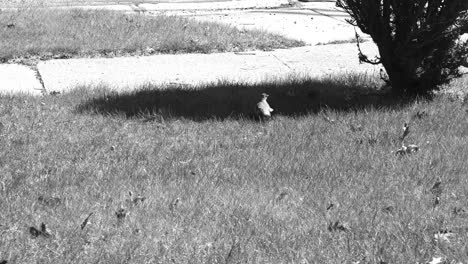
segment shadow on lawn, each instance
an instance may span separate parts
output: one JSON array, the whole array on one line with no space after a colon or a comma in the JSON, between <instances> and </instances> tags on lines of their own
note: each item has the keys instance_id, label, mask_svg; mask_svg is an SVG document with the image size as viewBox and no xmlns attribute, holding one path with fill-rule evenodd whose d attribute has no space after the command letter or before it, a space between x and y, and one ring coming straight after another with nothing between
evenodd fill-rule
<instances>
[{"instance_id":1,"label":"shadow on lawn","mask_svg":"<svg viewBox=\"0 0 468 264\"><path fill-rule=\"evenodd\" d=\"M267 81L256 84L250 84L223 82L192 87L147 85L134 92L129 93L101 92L98 97L89 99L76 107L76 112L107 115L122 114L129 118L139 118L153 116L161 116L165 118L185 118L200 121L211 119L241 118L256 119L254 114L256 104L260 99L261 93L265 92L270 95L268 100L276 115L293 116L299 116L318 112L324 109L329 109L341 111L352 111L370 107L381 108L379 107L398 108L403 106L409 102L382 92L378 92L377 88L381 86L380 82L365 75L347 75L321 79L299 78L293 78L276 81Z\"/></svg>"}]
</instances>

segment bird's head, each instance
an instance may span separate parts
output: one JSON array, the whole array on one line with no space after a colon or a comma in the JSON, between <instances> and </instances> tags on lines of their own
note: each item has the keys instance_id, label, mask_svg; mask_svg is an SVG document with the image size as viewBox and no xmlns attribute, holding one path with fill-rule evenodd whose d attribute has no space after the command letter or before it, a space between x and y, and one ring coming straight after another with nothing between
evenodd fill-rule
<instances>
[{"instance_id":1,"label":"bird's head","mask_svg":"<svg viewBox=\"0 0 468 264\"><path fill-rule=\"evenodd\" d=\"M265 93L262 93L262 98L266 99L266 97L267 99L269 95Z\"/></svg>"}]
</instances>

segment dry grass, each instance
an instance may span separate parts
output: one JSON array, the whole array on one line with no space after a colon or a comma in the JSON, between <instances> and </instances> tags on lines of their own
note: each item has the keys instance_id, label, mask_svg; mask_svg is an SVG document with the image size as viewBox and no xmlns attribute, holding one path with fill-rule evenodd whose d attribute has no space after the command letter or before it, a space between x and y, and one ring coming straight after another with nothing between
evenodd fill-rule
<instances>
[{"instance_id":1,"label":"dry grass","mask_svg":"<svg viewBox=\"0 0 468 264\"><path fill-rule=\"evenodd\" d=\"M259 123L238 115L226 117L218 104L209 100L197 107L216 113L211 119L163 109L185 109L175 102L151 113L135 114L120 104L133 96L135 105L150 106L138 93L119 96L104 88L94 90L79 89L68 94L42 97L1 96L0 183L0 258L15 263L352 263L424 263L435 257L442 256L453 263L467 263L468 181L468 146L467 105L441 96L432 101L393 102L379 105L373 98L367 105L361 102L354 107L355 96L350 98L347 107L334 106L315 108L313 99L308 103L291 99L288 104L301 104L303 109L281 105L280 90L295 87L284 82L254 87L231 84L241 94L257 96L257 89L269 89L272 107L282 113L267 123ZM310 80L300 88L326 100L328 86L346 88L362 79L342 77L329 80ZM410 121L410 133L404 142L420 144L420 151L407 156L395 156L393 151L400 147L401 126ZM435 234L447 231L454 232L450 240L435 239ZM219 95L205 96L202 91L216 93L205 86L195 98L216 99ZM355 87L375 85L364 80ZM47 226L45 232L41 231L41 222ZM224 90L229 91L229 84L223 84ZM432 188L439 181L441 188ZM190 96L183 102L190 104Z\"/></svg>"},{"instance_id":2,"label":"dry grass","mask_svg":"<svg viewBox=\"0 0 468 264\"><path fill-rule=\"evenodd\" d=\"M329 45L342 44L357 43L357 42L356 38L350 38L352 39L340 40L334 40L327 42L324 43L320 42L315 45ZM369 41L368 39L364 39L360 38L359 41L359 43L363 43Z\"/></svg>"},{"instance_id":3,"label":"dry grass","mask_svg":"<svg viewBox=\"0 0 468 264\"><path fill-rule=\"evenodd\" d=\"M250 50L256 49L267 50L305 45L303 42L289 39L263 31L243 31L224 25L214 23L200 22L181 17L160 15L155 16L135 15L127 15L117 12L101 10L97 11L44 9L21 9L17 11L6 11L0 12L0 62L20 57L26 58L35 57L42 59L91 56L105 56L148 55L158 53L179 53L198 52L203 53Z\"/></svg>"}]
</instances>

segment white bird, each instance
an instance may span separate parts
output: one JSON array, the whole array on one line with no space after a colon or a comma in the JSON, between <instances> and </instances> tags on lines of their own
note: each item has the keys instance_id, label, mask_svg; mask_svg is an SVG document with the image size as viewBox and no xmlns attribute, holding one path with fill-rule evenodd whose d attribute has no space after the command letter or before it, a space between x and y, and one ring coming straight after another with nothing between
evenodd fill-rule
<instances>
[{"instance_id":1,"label":"white bird","mask_svg":"<svg viewBox=\"0 0 468 264\"><path fill-rule=\"evenodd\" d=\"M273 110L270 106L267 101L267 99L269 95L265 93L262 93L262 97L261 101L257 103L257 112L260 116L262 118L270 118L271 116L271 112L273 112Z\"/></svg>"}]
</instances>

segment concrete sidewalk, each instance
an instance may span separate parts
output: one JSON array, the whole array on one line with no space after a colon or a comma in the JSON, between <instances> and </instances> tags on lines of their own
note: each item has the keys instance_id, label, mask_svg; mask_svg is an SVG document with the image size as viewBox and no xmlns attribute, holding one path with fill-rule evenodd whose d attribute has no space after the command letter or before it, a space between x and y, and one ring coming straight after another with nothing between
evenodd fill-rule
<instances>
[{"instance_id":1,"label":"concrete sidewalk","mask_svg":"<svg viewBox=\"0 0 468 264\"><path fill-rule=\"evenodd\" d=\"M91 85L104 84L117 91L130 91L149 83L158 85L173 83L185 85L194 85L213 82L220 80L254 83L267 79L286 77L291 74L305 74L316 77L332 74L355 72L377 73L380 68L371 65L358 63L356 44L339 44L337 45L311 46L267 52L260 51L239 53L196 54L166 55L160 55L140 57L125 57L106 59L76 59L43 61L38 64L38 69L41 75L47 92L56 91L68 91L79 85ZM372 54L376 54L375 46L371 43L363 43L362 48Z\"/></svg>"},{"instance_id":2,"label":"concrete sidewalk","mask_svg":"<svg viewBox=\"0 0 468 264\"><path fill-rule=\"evenodd\" d=\"M172 83L192 85L214 82L221 80L254 83L270 78L282 78L292 74L304 74L318 78L325 75L354 72L367 73L377 73L381 68L367 64L359 64L357 54L356 44L335 44L329 45L309 46L271 51L258 51L234 53L159 55L136 57L63 59L58 60L40 61L37 66L37 70L43 81L46 90L41 90L42 85L36 77L36 73L28 67L22 65L8 64L0 65L0 92L7 93L26 93L37 95L54 91L68 91L80 85L93 85L104 84L117 91L130 91L136 89L145 84L165 84ZM361 48L370 56L377 55L376 46L371 42L361 43Z\"/></svg>"},{"instance_id":3,"label":"concrete sidewalk","mask_svg":"<svg viewBox=\"0 0 468 264\"><path fill-rule=\"evenodd\" d=\"M153 0L139 1L69 1L56 2L55 4L38 4L37 1L31 0L24 0L17 4L5 2L0 0L0 8L4 10L15 9L23 7L46 8L75 9L73 8L88 9L105 9L118 11L142 13L158 11L177 10L215 10L265 8L274 8L289 4L289 0L173 0L157 1Z\"/></svg>"},{"instance_id":4,"label":"concrete sidewalk","mask_svg":"<svg viewBox=\"0 0 468 264\"><path fill-rule=\"evenodd\" d=\"M0 94L16 94L18 93L36 95L41 95L43 90L40 82L36 77L36 73L31 69L26 66L22 65L10 64L0 64Z\"/></svg>"},{"instance_id":5,"label":"concrete sidewalk","mask_svg":"<svg viewBox=\"0 0 468 264\"><path fill-rule=\"evenodd\" d=\"M354 27L344 20L350 17L343 11L336 8L333 3L328 2L322 3L315 3L311 2L300 6L287 7L275 9L230 10L208 11L200 10L170 11L163 12L166 14L171 14L188 17L199 21L203 21L221 23L244 30L258 29L277 34L294 39L301 40L310 45L315 45L321 43L326 43L336 41L348 41L355 38L355 34ZM358 33L363 37L368 37L358 29Z\"/></svg>"}]
</instances>

